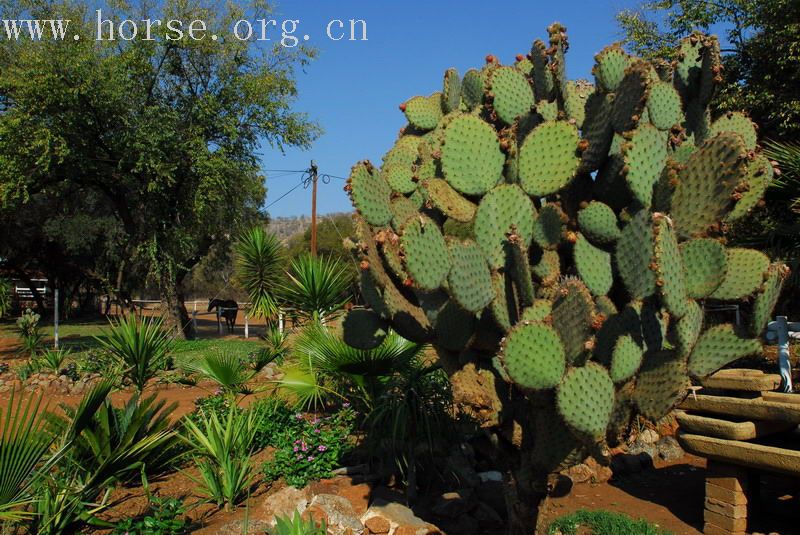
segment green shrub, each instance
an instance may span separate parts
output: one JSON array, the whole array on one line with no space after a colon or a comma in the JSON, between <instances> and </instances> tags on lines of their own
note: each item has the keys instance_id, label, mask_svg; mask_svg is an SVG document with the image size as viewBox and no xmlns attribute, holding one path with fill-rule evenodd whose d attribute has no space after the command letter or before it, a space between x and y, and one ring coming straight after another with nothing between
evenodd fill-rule
<instances>
[{"instance_id":1,"label":"green shrub","mask_svg":"<svg viewBox=\"0 0 800 535\"><path fill-rule=\"evenodd\" d=\"M43 369L51 370L52 372L57 373L60 371L65 363L66 359L70 354L70 350L66 349L50 349L48 348L41 351L36 358Z\"/></svg>"},{"instance_id":2,"label":"green shrub","mask_svg":"<svg viewBox=\"0 0 800 535\"><path fill-rule=\"evenodd\" d=\"M277 440L273 459L265 464L263 468L266 480L273 481L283 478L289 485L300 488L309 482L333 476L331 471L340 466L343 456L351 450L352 444L349 438L354 428L355 412L346 404L341 410L329 417L306 420L299 412L295 417L298 424L279 436Z\"/></svg>"},{"instance_id":3,"label":"green shrub","mask_svg":"<svg viewBox=\"0 0 800 535\"><path fill-rule=\"evenodd\" d=\"M312 518L304 519L297 510L292 518L286 517L276 517L276 526L269 531L267 535L327 535L327 527L324 520L318 527Z\"/></svg>"},{"instance_id":4,"label":"green shrub","mask_svg":"<svg viewBox=\"0 0 800 535\"><path fill-rule=\"evenodd\" d=\"M12 303L11 296L12 291L10 282L6 279L0 277L0 319L4 316L10 311Z\"/></svg>"},{"instance_id":5,"label":"green shrub","mask_svg":"<svg viewBox=\"0 0 800 535\"><path fill-rule=\"evenodd\" d=\"M580 510L557 519L549 526L548 535L555 535L559 533L563 535L575 535L583 532L578 528L589 528L593 535L670 535L670 532L643 520L634 520L627 515L602 510L596 511Z\"/></svg>"},{"instance_id":6,"label":"green shrub","mask_svg":"<svg viewBox=\"0 0 800 535\"><path fill-rule=\"evenodd\" d=\"M282 436L291 430L296 429L303 425L296 417L294 412L283 400L273 397L259 399L248 409L255 413L257 429L255 443L257 449L262 449L268 446L279 447Z\"/></svg>"},{"instance_id":7,"label":"green shrub","mask_svg":"<svg viewBox=\"0 0 800 535\"><path fill-rule=\"evenodd\" d=\"M191 418L184 421L186 443L193 448L193 456L200 473L200 479L194 479L208 500L227 510L232 510L235 504L239 502L249 490L253 482L252 466L250 456L254 450L254 442L257 428L253 411L240 411L236 406L231 406L225 418L221 419L214 413L200 416L197 424Z\"/></svg>"},{"instance_id":8,"label":"green shrub","mask_svg":"<svg viewBox=\"0 0 800 535\"><path fill-rule=\"evenodd\" d=\"M173 498L162 498L153 496L150 500L148 511L145 515L134 518L127 518L118 523L114 529L111 535L176 535L188 533L188 523L185 517L185 508L180 500Z\"/></svg>"},{"instance_id":9,"label":"green shrub","mask_svg":"<svg viewBox=\"0 0 800 535\"><path fill-rule=\"evenodd\" d=\"M94 337L101 347L109 351L121 369L124 377L128 380L141 392L144 388L148 380L155 376L158 371L166 369L170 361L170 355L174 342L169 332L163 328L163 319L156 319L138 318L134 315L130 315L115 322L111 321L111 330L104 333L103 337Z\"/></svg>"},{"instance_id":10,"label":"green shrub","mask_svg":"<svg viewBox=\"0 0 800 535\"><path fill-rule=\"evenodd\" d=\"M114 356L109 350L101 348L92 348L85 351L80 354L77 361L79 369L81 373L99 373L105 376L115 375L116 362Z\"/></svg>"},{"instance_id":11,"label":"green shrub","mask_svg":"<svg viewBox=\"0 0 800 535\"><path fill-rule=\"evenodd\" d=\"M40 315L35 313L28 307L16 322L17 330L22 340L22 346L21 351L32 357L36 356L43 346L43 334L41 333L39 323L40 319Z\"/></svg>"}]
</instances>

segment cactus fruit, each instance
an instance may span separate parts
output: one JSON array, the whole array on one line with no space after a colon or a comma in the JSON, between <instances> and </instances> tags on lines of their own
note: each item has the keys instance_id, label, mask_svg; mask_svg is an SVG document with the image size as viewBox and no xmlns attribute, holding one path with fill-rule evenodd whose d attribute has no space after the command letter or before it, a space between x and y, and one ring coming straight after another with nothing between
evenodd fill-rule
<instances>
[{"instance_id":1,"label":"cactus fruit","mask_svg":"<svg viewBox=\"0 0 800 535\"><path fill-rule=\"evenodd\" d=\"M757 205L772 176L772 168L757 146L757 130L743 114L732 113L713 121L707 106L719 72L718 42L699 33L683 41L675 64L652 63L628 55L616 44L596 56L595 84L565 80L566 33L560 24L549 27L549 44L536 40L528 58L518 58L515 66L501 66L495 59L461 77L452 69L445 74L442 93L407 100L404 112L410 123L384 158L381 171L364 161L354 167L347 187L355 207L363 293L372 310L402 335L415 341L432 343L456 387L467 380L457 404L497 431L495 438L520 451L520 464L540 470L572 462L620 434L637 413L656 420L664 416L681 400L692 377L701 378L761 348L758 341L778 299L787 268L758 251L725 246L727 225ZM749 321L746 330L727 325L708 327L701 304L703 299L740 303ZM363 337L352 339L362 347L376 342L383 324L356 311L347 326L364 324ZM478 385L473 379L475 370L492 379Z\"/></svg>"}]
</instances>

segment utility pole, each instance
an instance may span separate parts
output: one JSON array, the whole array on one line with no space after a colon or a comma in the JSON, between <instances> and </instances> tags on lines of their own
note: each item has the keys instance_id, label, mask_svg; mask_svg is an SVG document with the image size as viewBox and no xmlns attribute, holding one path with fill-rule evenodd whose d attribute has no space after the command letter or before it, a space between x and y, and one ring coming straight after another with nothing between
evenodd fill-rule
<instances>
[{"instance_id":1,"label":"utility pole","mask_svg":"<svg viewBox=\"0 0 800 535\"><path fill-rule=\"evenodd\" d=\"M312 183L312 196L311 219L311 256L316 258L317 254L317 208L316 210L317 199L318 167L312 159L309 171L311 175Z\"/></svg>"}]
</instances>

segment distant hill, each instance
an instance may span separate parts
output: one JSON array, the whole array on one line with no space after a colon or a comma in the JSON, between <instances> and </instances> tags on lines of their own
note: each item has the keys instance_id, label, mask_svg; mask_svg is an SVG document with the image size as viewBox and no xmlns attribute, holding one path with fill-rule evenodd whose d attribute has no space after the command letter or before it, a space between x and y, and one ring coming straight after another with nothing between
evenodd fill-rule
<instances>
[{"instance_id":1,"label":"distant hill","mask_svg":"<svg viewBox=\"0 0 800 535\"><path fill-rule=\"evenodd\" d=\"M280 240L285 243L293 236L304 232L310 227L311 221L311 217L307 215L301 215L299 216L293 216L275 217L271 219L268 228L269 231L275 233ZM319 221L335 216L350 213L348 212L338 212L336 213L331 213L318 216Z\"/></svg>"}]
</instances>

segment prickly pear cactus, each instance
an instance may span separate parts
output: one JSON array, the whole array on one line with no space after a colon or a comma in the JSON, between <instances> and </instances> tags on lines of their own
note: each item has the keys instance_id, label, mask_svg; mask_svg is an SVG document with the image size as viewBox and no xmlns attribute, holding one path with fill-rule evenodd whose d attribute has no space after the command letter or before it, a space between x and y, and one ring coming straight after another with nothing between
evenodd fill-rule
<instances>
[{"instance_id":1,"label":"prickly pear cactus","mask_svg":"<svg viewBox=\"0 0 800 535\"><path fill-rule=\"evenodd\" d=\"M720 72L717 38L697 35L686 39L674 65L650 64L613 45L596 56L595 83L565 81L564 64L567 41L565 29L557 23L549 28L549 44L535 41L531 54L506 67L489 55L483 68L470 70L462 81L454 69L446 71L442 92L413 98L400 106L409 122L384 158L382 168L365 161L355 165L347 188L355 204L364 295L379 321L363 317L344 326L364 330L356 339L378 341L385 321L407 339L433 343L452 378L458 404L519 453L519 466L531 473L548 473L615 443L638 413L656 421L681 401L691 380L704 377L739 358L760 351L759 341L788 270L757 251L726 246L726 225L757 205L773 171L757 150L755 125L741 113L712 119L707 108ZM706 325L703 305L708 302L736 302L744 307L745 324Z\"/></svg>"}]
</instances>

